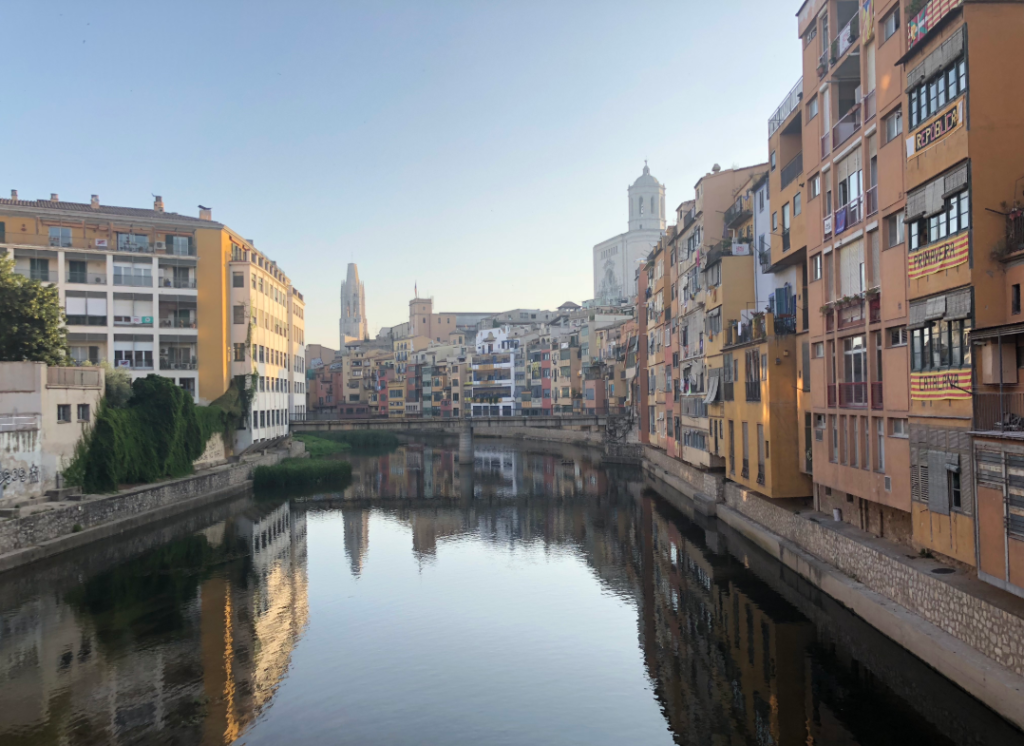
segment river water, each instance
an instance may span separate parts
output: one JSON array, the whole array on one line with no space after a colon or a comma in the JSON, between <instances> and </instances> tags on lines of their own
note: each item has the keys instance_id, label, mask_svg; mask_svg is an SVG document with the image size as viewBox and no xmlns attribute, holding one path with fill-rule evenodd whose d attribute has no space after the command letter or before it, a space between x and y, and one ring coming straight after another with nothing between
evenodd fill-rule
<instances>
[{"instance_id":1,"label":"river water","mask_svg":"<svg viewBox=\"0 0 1024 746\"><path fill-rule=\"evenodd\" d=\"M670 509L636 470L601 465L594 455L578 449L478 441L472 470L458 463L455 443L412 443L389 453L353 456L353 483L343 494L255 499L249 496L0 578L0 744L530 744L705 744L709 746L792 744L1024 744L1019 731L717 522Z\"/></svg>"}]
</instances>

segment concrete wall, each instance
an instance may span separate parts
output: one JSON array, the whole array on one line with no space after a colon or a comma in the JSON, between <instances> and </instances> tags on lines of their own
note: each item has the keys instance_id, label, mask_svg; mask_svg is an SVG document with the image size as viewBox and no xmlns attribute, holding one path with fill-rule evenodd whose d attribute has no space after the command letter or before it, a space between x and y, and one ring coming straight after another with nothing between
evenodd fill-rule
<instances>
[{"instance_id":1,"label":"concrete wall","mask_svg":"<svg viewBox=\"0 0 1024 746\"><path fill-rule=\"evenodd\" d=\"M668 456L663 452L651 446L645 446L644 457L644 467L647 471L679 491L692 497L701 498L715 502L721 502L723 495L724 476L719 473L704 471Z\"/></svg>"},{"instance_id":2,"label":"concrete wall","mask_svg":"<svg viewBox=\"0 0 1024 746\"><path fill-rule=\"evenodd\" d=\"M930 570L942 567L938 563L922 559L910 559L878 542L844 535L842 531L822 526L729 483L725 490L725 505L794 544L875 592L896 603L1018 675L1024 677L1024 601L1000 594L989 599L973 595L957 587L957 576L942 577L930 574Z\"/></svg>"},{"instance_id":3,"label":"concrete wall","mask_svg":"<svg viewBox=\"0 0 1024 746\"><path fill-rule=\"evenodd\" d=\"M92 499L19 518L0 520L0 571L39 558L34 556L20 561L2 557L7 553L37 547L39 545L65 536L85 534L91 529L145 515L145 522L162 518L195 499L225 493L242 486L250 479L253 469L260 465L273 465L289 454L284 451L274 451L240 463L213 468L193 477L140 487L114 495ZM40 557L55 552L41 551ZM82 535L82 544L89 539Z\"/></svg>"}]
</instances>

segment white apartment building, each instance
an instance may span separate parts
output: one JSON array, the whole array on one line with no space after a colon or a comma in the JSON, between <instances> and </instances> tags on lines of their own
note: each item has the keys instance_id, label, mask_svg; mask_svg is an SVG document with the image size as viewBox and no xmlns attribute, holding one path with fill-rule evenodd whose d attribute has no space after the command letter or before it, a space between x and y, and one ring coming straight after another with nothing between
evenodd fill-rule
<instances>
[{"instance_id":1,"label":"white apartment building","mask_svg":"<svg viewBox=\"0 0 1024 746\"><path fill-rule=\"evenodd\" d=\"M476 338L476 354L472 355L470 375L466 377L472 405L470 412L472 416L512 416L516 413L515 380L516 357L519 353L520 340L510 336L511 326L480 330Z\"/></svg>"}]
</instances>

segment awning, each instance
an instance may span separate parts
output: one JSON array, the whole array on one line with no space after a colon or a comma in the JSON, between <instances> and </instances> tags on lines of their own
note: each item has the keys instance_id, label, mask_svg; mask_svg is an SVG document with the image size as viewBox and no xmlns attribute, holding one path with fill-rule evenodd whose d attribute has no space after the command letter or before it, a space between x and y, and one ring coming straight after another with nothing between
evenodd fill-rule
<instances>
[{"instance_id":1,"label":"awning","mask_svg":"<svg viewBox=\"0 0 1024 746\"><path fill-rule=\"evenodd\" d=\"M1000 336L1007 337L1012 337L1020 334L1024 334L1024 323L1019 323L1004 326L981 329L972 329L970 333L970 339L973 341L987 339L994 339Z\"/></svg>"},{"instance_id":2,"label":"awning","mask_svg":"<svg viewBox=\"0 0 1024 746\"><path fill-rule=\"evenodd\" d=\"M715 399L717 394L719 378L713 377L709 379L708 391L702 403L707 404L712 403Z\"/></svg>"}]
</instances>

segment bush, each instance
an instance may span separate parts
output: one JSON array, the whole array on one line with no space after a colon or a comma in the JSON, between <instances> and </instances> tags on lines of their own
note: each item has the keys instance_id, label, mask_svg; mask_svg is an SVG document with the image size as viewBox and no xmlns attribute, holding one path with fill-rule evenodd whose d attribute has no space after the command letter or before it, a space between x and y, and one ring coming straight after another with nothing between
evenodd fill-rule
<instances>
[{"instance_id":1,"label":"bush","mask_svg":"<svg viewBox=\"0 0 1024 746\"><path fill-rule=\"evenodd\" d=\"M302 433L294 436L296 440L298 440L304 444L306 451L312 459L322 459L334 454L348 451L352 447L348 444L343 442L334 441L322 438L310 433Z\"/></svg>"},{"instance_id":2,"label":"bush","mask_svg":"<svg viewBox=\"0 0 1024 746\"><path fill-rule=\"evenodd\" d=\"M130 375L126 370L115 368L108 362L104 361L100 365L104 369L105 385L105 390L104 394L108 404L116 408L124 408L132 395L132 385Z\"/></svg>"},{"instance_id":3,"label":"bush","mask_svg":"<svg viewBox=\"0 0 1024 746\"><path fill-rule=\"evenodd\" d=\"M133 382L131 396L124 407L113 406L106 398L102 401L93 426L77 444L72 460L64 472L65 479L91 493L115 491L123 483L145 483L192 474L192 463L201 456L210 437L227 429L229 418L219 407L197 407L190 394L166 377L151 375Z\"/></svg>"},{"instance_id":4,"label":"bush","mask_svg":"<svg viewBox=\"0 0 1024 746\"><path fill-rule=\"evenodd\" d=\"M258 466L254 472L254 490L259 491L298 491L310 489L320 489L343 488L350 482L352 469L348 462L333 460L294 459L288 458L273 466Z\"/></svg>"},{"instance_id":5,"label":"bush","mask_svg":"<svg viewBox=\"0 0 1024 746\"><path fill-rule=\"evenodd\" d=\"M396 448L399 444L399 440L393 433L381 431L319 431L313 434L316 438L347 444L353 448Z\"/></svg>"}]
</instances>

